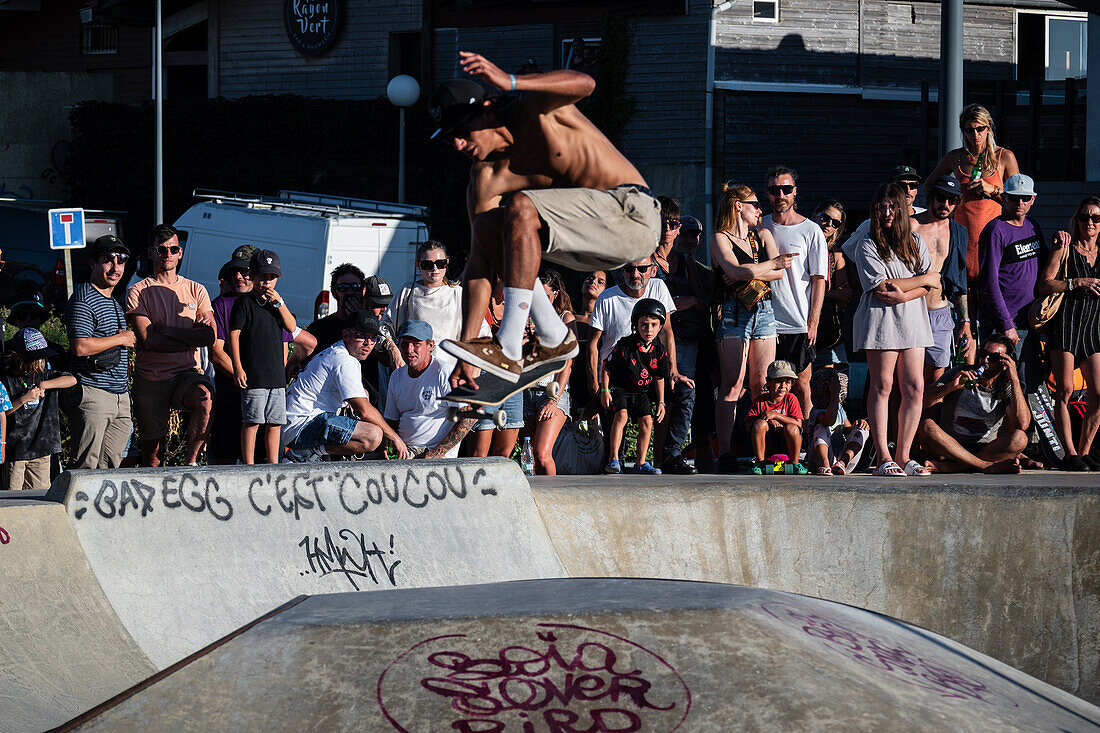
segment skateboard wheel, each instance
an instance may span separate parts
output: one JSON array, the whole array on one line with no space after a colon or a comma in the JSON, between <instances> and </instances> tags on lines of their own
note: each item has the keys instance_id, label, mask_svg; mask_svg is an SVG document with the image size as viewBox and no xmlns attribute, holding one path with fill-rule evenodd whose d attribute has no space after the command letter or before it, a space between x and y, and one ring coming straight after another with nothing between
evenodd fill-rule
<instances>
[{"instance_id":1,"label":"skateboard wheel","mask_svg":"<svg viewBox=\"0 0 1100 733\"><path fill-rule=\"evenodd\" d=\"M561 385L556 381L552 381L546 386L545 391L547 396L553 399L557 399L561 393Z\"/></svg>"},{"instance_id":2,"label":"skateboard wheel","mask_svg":"<svg viewBox=\"0 0 1100 733\"><path fill-rule=\"evenodd\" d=\"M498 428L504 428L507 423L507 415L503 409L498 409L493 413L492 418L493 424Z\"/></svg>"},{"instance_id":3,"label":"skateboard wheel","mask_svg":"<svg viewBox=\"0 0 1100 733\"><path fill-rule=\"evenodd\" d=\"M459 408L453 406L447 407L446 419L451 422L456 424L459 420Z\"/></svg>"}]
</instances>

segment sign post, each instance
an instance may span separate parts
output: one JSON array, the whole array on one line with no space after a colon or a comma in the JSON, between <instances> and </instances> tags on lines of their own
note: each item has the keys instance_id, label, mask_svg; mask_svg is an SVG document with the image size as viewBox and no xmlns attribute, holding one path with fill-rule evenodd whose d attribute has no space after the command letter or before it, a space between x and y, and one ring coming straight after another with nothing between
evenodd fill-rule
<instances>
[{"instance_id":1,"label":"sign post","mask_svg":"<svg viewBox=\"0 0 1100 733\"><path fill-rule=\"evenodd\" d=\"M67 208L48 210L50 243L51 250L64 250L64 266L66 277L66 288L67 296L71 296L73 292L73 281L71 255L70 250L85 247L85 223L84 212L82 208Z\"/></svg>"}]
</instances>

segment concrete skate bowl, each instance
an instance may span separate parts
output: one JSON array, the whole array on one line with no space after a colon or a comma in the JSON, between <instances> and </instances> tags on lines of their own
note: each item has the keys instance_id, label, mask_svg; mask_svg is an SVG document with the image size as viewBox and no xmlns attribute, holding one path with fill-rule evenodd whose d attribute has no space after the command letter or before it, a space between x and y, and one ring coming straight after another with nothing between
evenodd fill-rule
<instances>
[{"instance_id":1,"label":"concrete skate bowl","mask_svg":"<svg viewBox=\"0 0 1100 733\"><path fill-rule=\"evenodd\" d=\"M315 730L338 731L523 731L527 733L759 730L1026 731L1100 730L1100 709L952 641L886 617L839 604L775 591L687 581L563 579L361 594L340 594L302 598L65 726L62 730L103 731Z\"/></svg>"},{"instance_id":2,"label":"concrete skate bowl","mask_svg":"<svg viewBox=\"0 0 1100 733\"><path fill-rule=\"evenodd\" d=\"M457 461L67 473L58 479L45 501L0 501L0 723L0 730L40 730L66 721L298 596L355 591L442 587L568 576L655 577L716 581L790 591L870 608L934 630L1088 700L1097 700L1100 525L1095 487L1033 486L1032 478L959 485L927 480L888 484L863 478L831 483L793 479L596 480L578 476L525 481L515 464L504 460L473 459Z\"/></svg>"}]
</instances>

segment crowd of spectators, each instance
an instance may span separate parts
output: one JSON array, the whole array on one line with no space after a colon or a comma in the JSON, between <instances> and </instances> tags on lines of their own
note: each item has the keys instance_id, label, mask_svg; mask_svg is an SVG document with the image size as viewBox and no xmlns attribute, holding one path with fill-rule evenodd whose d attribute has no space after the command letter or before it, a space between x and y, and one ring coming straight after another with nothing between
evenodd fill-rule
<instances>
[{"instance_id":1,"label":"crowd of spectators","mask_svg":"<svg viewBox=\"0 0 1100 733\"><path fill-rule=\"evenodd\" d=\"M762 183L768 207L749 184L724 185L712 233L669 196L661 196L663 228L653 254L610 272L539 274L550 303L581 344L579 357L503 403L503 420L448 419L448 380L455 362L435 345L461 335L462 285L448 278L453 259L443 242L427 241L416 250L417 281L394 285L347 262L330 273L335 310L303 328L277 291L281 270L278 253L243 243L227 256L213 301L204 285L178 275L183 249L172 226L155 227L145 249L153 273L120 292L131 249L115 236L102 236L90 246L91 278L77 285L64 310L68 350L42 336L47 307L35 293L18 297L10 317L18 332L6 344L0 394L4 488L46 488L62 447L61 414L68 415L71 467L100 468L163 464L172 408L181 411L185 464L514 455L521 437L530 437L537 474L579 469L557 457L562 442L583 430L603 438L605 473L625 471L628 436L633 433L635 473L766 472L779 460L792 472L842 476L864 468L882 476L1050 467L1074 471L1100 470L1093 448L1100 423L1100 198L1084 198L1066 229L1046 238L1030 212L1038 193L1009 150L996 145L988 112L973 104L959 118L965 145L947 155L926 180L911 166L898 166L869 201L870 216L850 234L846 204L828 198L807 218L799 212L798 172L775 165ZM498 281L479 332L491 336L500 325L504 286ZM1035 429L1046 392L1056 438ZM700 261L705 241L710 265Z\"/></svg>"}]
</instances>

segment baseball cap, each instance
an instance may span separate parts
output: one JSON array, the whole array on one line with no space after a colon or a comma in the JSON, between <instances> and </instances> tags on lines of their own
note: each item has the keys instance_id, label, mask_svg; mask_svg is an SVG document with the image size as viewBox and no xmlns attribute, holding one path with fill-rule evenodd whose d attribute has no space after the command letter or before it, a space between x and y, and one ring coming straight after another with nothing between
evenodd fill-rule
<instances>
[{"instance_id":1,"label":"baseball cap","mask_svg":"<svg viewBox=\"0 0 1100 733\"><path fill-rule=\"evenodd\" d=\"M775 360L769 366L767 372L767 379L780 379L782 378L797 379L797 375L794 370L792 365L789 361L783 360Z\"/></svg>"},{"instance_id":2,"label":"baseball cap","mask_svg":"<svg viewBox=\"0 0 1100 733\"><path fill-rule=\"evenodd\" d=\"M46 303L45 297L41 290L31 287L26 287L16 292L11 308L11 316L13 320L20 321L28 318L43 317L48 309Z\"/></svg>"},{"instance_id":3,"label":"baseball cap","mask_svg":"<svg viewBox=\"0 0 1100 733\"><path fill-rule=\"evenodd\" d=\"M399 339L407 337L419 341L433 340L433 330L430 324L420 320L408 320L403 323L398 336Z\"/></svg>"},{"instance_id":4,"label":"baseball cap","mask_svg":"<svg viewBox=\"0 0 1100 733\"><path fill-rule=\"evenodd\" d=\"M120 253L129 256L130 252L120 239L113 235L107 234L97 238L88 249L90 258L93 260L105 254L112 253Z\"/></svg>"},{"instance_id":5,"label":"baseball cap","mask_svg":"<svg viewBox=\"0 0 1100 733\"><path fill-rule=\"evenodd\" d=\"M251 259L255 253L260 249L254 245L246 244L238 247L233 251L229 265L234 268L245 269L249 269Z\"/></svg>"},{"instance_id":6,"label":"baseball cap","mask_svg":"<svg viewBox=\"0 0 1100 733\"><path fill-rule=\"evenodd\" d=\"M251 274L281 276L281 264L278 256L274 251L268 250L258 250L253 254L249 263L249 269Z\"/></svg>"},{"instance_id":7,"label":"baseball cap","mask_svg":"<svg viewBox=\"0 0 1100 733\"><path fill-rule=\"evenodd\" d=\"M50 347L44 335L37 329L28 327L20 330L15 335L10 345L18 353L26 358L35 360L49 357L58 353Z\"/></svg>"},{"instance_id":8,"label":"baseball cap","mask_svg":"<svg viewBox=\"0 0 1100 733\"><path fill-rule=\"evenodd\" d=\"M368 334L378 334L382 328L379 321L369 310L363 309L356 312L353 317L352 323L349 327L361 333Z\"/></svg>"},{"instance_id":9,"label":"baseball cap","mask_svg":"<svg viewBox=\"0 0 1100 733\"><path fill-rule=\"evenodd\" d=\"M901 165L893 169L890 179L891 181L908 180L913 180L920 182L922 178L913 166Z\"/></svg>"},{"instance_id":10,"label":"baseball cap","mask_svg":"<svg viewBox=\"0 0 1100 733\"><path fill-rule=\"evenodd\" d=\"M932 186L934 190L961 197L963 194L961 185L957 179L952 175L944 175L937 179Z\"/></svg>"},{"instance_id":11,"label":"baseball cap","mask_svg":"<svg viewBox=\"0 0 1100 733\"><path fill-rule=\"evenodd\" d=\"M376 306L387 306L392 299L393 295L392 291L387 281L379 276L375 275L367 278L364 282L366 299Z\"/></svg>"},{"instance_id":12,"label":"baseball cap","mask_svg":"<svg viewBox=\"0 0 1100 733\"><path fill-rule=\"evenodd\" d=\"M1009 177L1005 182L1004 187L1004 193L1008 195L1021 196L1033 196L1037 195L1034 189L1034 180L1029 176L1019 173Z\"/></svg>"},{"instance_id":13,"label":"baseball cap","mask_svg":"<svg viewBox=\"0 0 1100 733\"><path fill-rule=\"evenodd\" d=\"M681 233L689 231L695 231L702 232L703 228L700 220L692 216L681 216L680 220L681 224Z\"/></svg>"},{"instance_id":14,"label":"baseball cap","mask_svg":"<svg viewBox=\"0 0 1100 733\"><path fill-rule=\"evenodd\" d=\"M428 110L432 120L439 126L429 138L433 139L450 131L475 117L480 111L483 103L488 97L486 89L472 80L466 79L455 79L440 85L432 94L428 101Z\"/></svg>"}]
</instances>

